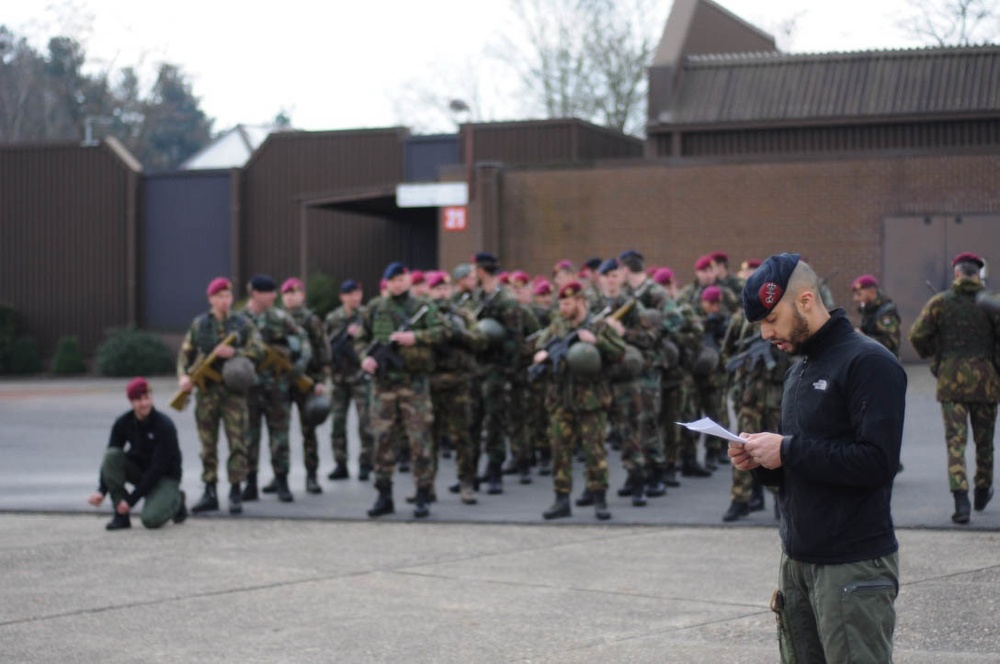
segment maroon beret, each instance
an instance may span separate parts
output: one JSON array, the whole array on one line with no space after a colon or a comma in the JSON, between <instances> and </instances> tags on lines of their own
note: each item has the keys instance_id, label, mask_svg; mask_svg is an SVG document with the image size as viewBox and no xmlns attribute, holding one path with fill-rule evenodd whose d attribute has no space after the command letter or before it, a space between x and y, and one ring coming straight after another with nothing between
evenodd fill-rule
<instances>
[{"instance_id":1,"label":"maroon beret","mask_svg":"<svg viewBox=\"0 0 1000 664\"><path fill-rule=\"evenodd\" d=\"M140 377L136 377L129 382L126 387L126 395L130 401L136 400L144 395L149 393L149 385L147 379Z\"/></svg>"},{"instance_id":2,"label":"maroon beret","mask_svg":"<svg viewBox=\"0 0 1000 664\"><path fill-rule=\"evenodd\" d=\"M543 296L552 294L552 288L551 284L547 280L543 280L536 283L534 287L533 294L536 296Z\"/></svg>"},{"instance_id":3,"label":"maroon beret","mask_svg":"<svg viewBox=\"0 0 1000 664\"><path fill-rule=\"evenodd\" d=\"M710 254L713 261L728 264L729 259L728 254L722 251L717 251Z\"/></svg>"},{"instance_id":4,"label":"maroon beret","mask_svg":"<svg viewBox=\"0 0 1000 664\"><path fill-rule=\"evenodd\" d=\"M509 276L510 283L515 285L522 286L527 285L531 278L526 272L518 270L511 273Z\"/></svg>"},{"instance_id":5,"label":"maroon beret","mask_svg":"<svg viewBox=\"0 0 1000 664\"><path fill-rule=\"evenodd\" d=\"M952 266L954 267L962 262L970 262L976 264L981 270L985 265L984 260L974 253L970 252L964 252L955 256L952 262Z\"/></svg>"},{"instance_id":6,"label":"maroon beret","mask_svg":"<svg viewBox=\"0 0 1000 664\"><path fill-rule=\"evenodd\" d=\"M857 277L852 283L852 290L857 290L869 288L878 288L879 284L877 280L874 276L867 274Z\"/></svg>"},{"instance_id":7,"label":"maroon beret","mask_svg":"<svg viewBox=\"0 0 1000 664\"><path fill-rule=\"evenodd\" d=\"M660 285L666 285L672 283L674 276L673 271L668 267L657 268L652 276L653 280Z\"/></svg>"},{"instance_id":8,"label":"maroon beret","mask_svg":"<svg viewBox=\"0 0 1000 664\"><path fill-rule=\"evenodd\" d=\"M294 290L304 290L304 283L299 279L295 277L291 277L284 281L281 287L281 292L284 293Z\"/></svg>"},{"instance_id":9,"label":"maroon beret","mask_svg":"<svg viewBox=\"0 0 1000 664\"><path fill-rule=\"evenodd\" d=\"M574 280L563 285L559 292L558 297L560 299L564 299L572 297L583 297L583 288L580 282Z\"/></svg>"},{"instance_id":10,"label":"maroon beret","mask_svg":"<svg viewBox=\"0 0 1000 664\"><path fill-rule=\"evenodd\" d=\"M232 290L231 282L226 277L217 277L210 282L207 288L206 292L209 297L223 290Z\"/></svg>"},{"instance_id":11,"label":"maroon beret","mask_svg":"<svg viewBox=\"0 0 1000 664\"><path fill-rule=\"evenodd\" d=\"M711 284L703 290L701 296L701 300L708 302L720 302L722 298L722 293L720 288Z\"/></svg>"},{"instance_id":12,"label":"maroon beret","mask_svg":"<svg viewBox=\"0 0 1000 664\"><path fill-rule=\"evenodd\" d=\"M695 265L695 269L699 271L708 269L712 266L713 260L711 255L703 255L696 260Z\"/></svg>"},{"instance_id":13,"label":"maroon beret","mask_svg":"<svg viewBox=\"0 0 1000 664\"><path fill-rule=\"evenodd\" d=\"M557 262L553 269L553 273L561 271L566 271L575 272L574 267L572 262L564 259Z\"/></svg>"},{"instance_id":14,"label":"maroon beret","mask_svg":"<svg viewBox=\"0 0 1000 664\"><path fill-rule=\"evenodd\" d=\"M435 271L427 273L426 281L429 287L433 288L447 282L447 274L439 271Z\"/></svg>"},{"instance_id":15,"label":"maroon beret","mask_svg":"<svg viewBox=\"0 0 1000 664\"><path fill-rule=\"evenodd\" d=\"M424 271L419 270L414 270L410 272L411 285L417 285L425 282L426 278Z\"/></svg>"}]
</instances>

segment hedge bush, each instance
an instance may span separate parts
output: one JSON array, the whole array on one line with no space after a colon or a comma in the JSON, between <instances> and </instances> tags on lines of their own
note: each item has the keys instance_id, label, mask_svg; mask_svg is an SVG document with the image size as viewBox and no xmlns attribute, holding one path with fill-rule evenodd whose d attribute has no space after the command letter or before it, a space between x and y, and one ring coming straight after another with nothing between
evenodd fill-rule
<instances>
[{"instance_id":1,"label":"hedge bush","mask_svg":"<svg viewBox=\"0 0 1000 664\"><path fill-rule=\"evenodd\" d=\"M141 375L159 375L172 373L175 365L175 358L167 347L159 337L151 333L131 328L113 330L98 349L96 355L97 369L100 374L113 377L121 377Z\"/></svg>"},{"instance_id":2,"label":"hedge bush","mask_svg":"<svg viewBox=\"0 0 1000 664\"><path fill-rule=\"evenodd\" d=\"M52 362L52 372L56 374L65 375L72 375L85 373L87 369L80 346L78 338L74 336L64 336L58 340L57 347Z\"/></svg>"},{"instance_id":3,"label":"hedge bush","mask_svg":"<svg viewBox=\"0 0 1000 664\"><path fill-rule=\"evenodd\" d=\"M315 272L308 280L306 291L306 305L323 320L326 315L340 305L339 296L339 287L332 277L321 272Z\"/></svg>"},{"instance_id":4,"label":"hedge bush","mask_svg":"<svg viewBox=\"0 0 1000 664\"><path fill-rule=\"evenodd\" d=\"M14 341L11 354L10 372L16 374L31 374L40 372L42 368L37 341L31 337L19 337Z\"/></svg>"}]
</instances>

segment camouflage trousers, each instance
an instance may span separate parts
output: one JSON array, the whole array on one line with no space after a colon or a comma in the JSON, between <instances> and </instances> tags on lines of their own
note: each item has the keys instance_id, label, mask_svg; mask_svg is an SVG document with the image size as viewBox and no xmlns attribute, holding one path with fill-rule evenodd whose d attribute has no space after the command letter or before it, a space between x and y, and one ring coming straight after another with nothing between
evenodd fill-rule
<instances>
[{"instance_id":1,"label":"camouflage trousers","mask_svg":"<svg viewBox=\"0 0 1000 664\"><path fill-rule=\"evenodd\" d=\"M660 434L660 399L661 391L659 373L641 375L637 384L638 393L638 412L637 423L638 435L647 467L663 469L668 465L663 439Z\"/></svg>"},{"instance_id":2,"label":"camouflage trousers","mask_svg":"<svg viewBox=\"0 0 1000 664\"><path fill-rule=\"evenodd\" d=\"M348 459L348 447L347 424L350 404L353 399L357 413L360 444L359 466L373 467L374 440L371 430L371 384L369 380L346 381L333 380L331 384L331 444L334 460L338 464L346 464Z\"/></svg>"},{"instance_id":3,"label":"camouflage trousers","mask_svg":"<svg viewBox=\"0 0 1000 664\"><path fill-rule=\"evenodd\" d=\"M305 394L296 389L292 389L290 395L292 401L297 407L299 418L299 422L303 438L303 453L304 465L307 473L314 473L318 468L319 463L318 452L318 442L316 434L316 427L305 421L303 411L306 400L312 395L310 394Z\"/></svg>"},{"instance_id":4,"label":"camouflage trousers","mask_svg":"<svg viewBox=\"0 0 1000 664\"><path fill-rule=\"evenodd\" d=\"M213 385L204 390L198 390L195 400L195 416L198 433L201 445L200 456L202 463L202 481L208 483L216 483L218 479L218 447L219 425L221 420L228 440L229 454L227 461L227 470L228 480L231 484L245 481L248 469L246 433L248 421L247 399L243 394L231 391L223 385Z\"/></svg>"},{"instance_id":5,"label":"camouflage trousers","mask_svg":"<svg viewBox=\"0 0 1000 664\"><path fill-rule=\"evenodd\" d=\"M612 403L607 416L609 426L618 433L621 444L621 453L622 465L630 475L636 473L643 474L647 465L639 432L638 422L640 409L642 408L640 388L636 380L625 380L611 383Z\"/></svg>"},{"instance_id":6,"label":"camouflage trousers","mask_svg":"<svg viewBox=\"0 0 1000 664\"><path fill-rule=\"evenodd\" d=\"M479 389L472 394L472 403L470 425L470 434L475 441L484 440L485 452L490 464L502 465L506 457L507 415L508 411L507 404L509 396L508 376L498 368L492 366L486 374L477 377ZM477 464L479 447L477 442Z\"/></svg>"},{"instance_id":7,"label":"camouflage trousers","mask_svg":"<svg viewBox=\"0 0 1000 664\"><path fill-rule=\"evenodd\" d=\"M552 449L554 491L561 493L568 493L572 492L573 474L573 451L578 443L583 450L585 457L585 478L587 489L594 491L607 491L609 475L606 450L604 441L607 423L605 410L587 411L574 411L557 406L551 414L549 430Z\"/></svg>"},{"instance_id":8,"label":"camouflage trousers","mask_svg":"<svg viewBox=\"0 0 1000 664\"><path fill-rule=\"evenodd\" d=\"M247 394L248 418L247 436L248 440L248 467L251 472L257 472L259 467L260 445L262 434L261 421L265 421L267 426L271 466L275 474L287 474L289 470L290 449L289 442L291 407L287 384L279 382L258 385L250 389Z\"/></svg>"},{"instance_id":9,"label":"camouflage trousers","mask_svg":"<svg viewBox=\"0 0 1000 664\"><path fill-rule=\"evenodd\" d=\"M434 415L430 392L429 382L426 376L418 376L399 382L379 381L374 385L371 415L371 428L375 446L375 478L377 486L391 483L396 463L398 441L404 432L409 443L415 484L417 488L433 488L433 471L431 455L432 444L431 440Z\"/></svg>"},{"instance_id":10,"label":"camouflage trousers","mask_svg":"<svg viewBox=\"0 0 1000 664\"><path fill-rule=\"evenodd\" d=\"M763 432L777 432L780 428L780 409L766 408L756 408L744 405L738 414L738 419L737 433L742 432L752 433ZM731 499L740 502L749 502L754 482L751 472L740 470L734 465L732 469L732 478Z\"/></svg>"},{"instance_id":11,"label":"camouflage trousers","mask_svg":"<svg viewBox=\"0 0 1000 664\"><path fill-rule=\"evenodd\" d=\"M510 455L520 467L525 464L530 465L535 461L535 452L530 433L529 411L530 407L530 387L526 380L513 380L509 386L506 420L510 447ZM527 370L522 373L526 374Z\"/></svg>"},{"instance_id":12,"label":"camouflage trousers","mask_svg":"<svg viewBox=\"0 0 1000 664\"><path fill-rule=\"evenodd\" d=\"M453 373L444 375L438 374L431 377L431 392L434 414L432 441L435 449L432 458L435 477L438 464L437 449L440 441L448 439L455 450L457 475L460 480L472 480L476 473L476 456L474 447L478 446L478 439L473 443L469 435L472 382L466 374Z\"/></svg>"},{"instance_id":13,"label":"camouflage trousers","mask_svg":"<svg viewBox=\"0 0 1000 664\"><path fill-rule=\"evenodd\" d=\"M719 393L722 389L710 383L694 380L687 386L683 421L687 422L694 421L704 416L710 418L724 427L728 426L728 413L724 420L720 407L721 401ZM698 434L682 427L681 433L683 453L689 453L696 454ZM710 450L725 453L726 445L725 441L715 436L706 436L705 441L706 451Z\"/></svg>"},{"instance_id":14,"label":"camouflage trousers","mask_svg":"<svg viewBox=\"0 0 1000 664\"><path fill-rule=\"evenodd\" d=\"M545 396L547 389L547 379L541 378L529 384L528 401L526 405L526 416L528 420L528 436L537 458L551 459L551 445L548 433L549 425L549 412L545 405Z\"/></svg>"},{"instance_id":15,"label":"camouflage trousers","mask_svg":"<svg viewBox=\"0 0 1000 664\"><path fill-rule=\"evenodd\" d=\"M667 465L676 465L682 440L679 426L676 422L681 421L683 416L684 394L684 386L672 379L668 384L661 378L658 415L659 427L659 434L662 444L665 458ZM692 446L689 454L693 455L695 451Z\"/></svg>"},{"instance_id":16,"label":"camouflage trousers","mask_svg":"<svg viewBox=\"0 0 1000 664\"><path fill-rule=\"evenodd\" d=\"M988 488L992 486L994 467L993 441L998 408L996 403L941 402L941 407L943 416L948 456L948 465L949 485L951 491L967 491L969 487L966 470L965 455L970 421L976 450L976 469L974 477L975 488Z\"/></svg>"}]
</instances>

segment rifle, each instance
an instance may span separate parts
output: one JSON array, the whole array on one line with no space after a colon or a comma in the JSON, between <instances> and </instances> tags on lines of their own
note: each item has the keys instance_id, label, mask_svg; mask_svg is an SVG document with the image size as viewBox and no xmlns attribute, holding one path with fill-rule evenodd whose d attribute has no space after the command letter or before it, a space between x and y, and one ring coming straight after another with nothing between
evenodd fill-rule
<instances>
[{"instance_id":1,"label":"rifle","mask_svg":"<svg viewBox=\"0 0 1000 664\"><path fill-rule=\"evenodd\" d=\"M373 340L364 350L361 355L371 357L377 362L376 376L383 377L389 372L389 366L400 371L404 366L404 360L396 351L397 343L390 341ZM403 321L395 331L397 332L410 331L414 325L430 310L430 304L423 304L411 317ZM358 373L357 378L361 378L365 372L363 370Z\"/></svg>"},{"instance_id":2,"label":"rifle","mask_svg":"<svg viewBox=\"0 0 1000 664\"><path fill-rule=\"evenodd\" d=\"M218 383L222 381L222 374L212 366L217 358L217 347L213 351L196 362L189 373L192 382L201 390L206 390L208 381ZM177 411L182 411L185 407L191 393L179 390L168 404ZM231 345L237 340L237 334L232 331L223 339L222 344Z\"/></svg>"},{"instance_id":3,"label":"rifle","mask_svg":"<svg viewBox=\"0 0 1000 664\"><path fill-rule=\"evenodd\" d=\"M776 367L777 363L772 350L772 344L758 335L742 340L739 345L745 349L731 358L726 364L726 372L733 373L744 365L744 361L748 361L747 372L753 371L759 361L763 361L767 370L772 370Z\"/></svg>"},{"instance_id":4,"label":"rifle","mask_svg":"<svg viewBox=\"0 0 1000 664\"><path fill-rule=\"evenodd\" d=\"M924 283L926 285L933 295L937 295L938 294L938 290L934 287L930 281L931 280L925 280Z\"/></svg>"},{"instance_id":5,"label":"rifle","mask_svg":"<svg viewBox=\"0 0 1000 664\"><path fill-rule=\"evenodd\" d=\"M477 320L480 319L485 310L489 307L498 296L502 289L498 286L491 295L481 303L474 311L475 316Z\"/></svg>"},{"instance_id":6,"label":"rifle","mask_svg":"<svg viewBox=\"0 0 1000 664\"><path fill-rule=\"evenodd\" d=\"M593 322L598 322L608 318L615 320L620 321L632 310L650 288L653 282L647 279L624 303L614 310L609 305L593 318Z\"/></svg>"},{"instance_id":7,"label":"rifle","mask_svg":"<svg viewBox=\"0 0 1000 664\"><path fill-rule=\"evenodd\" d=\"M258 371L265 371L271 368L276 376L280 376L293 370L293 366L291 361L287 354L269 344L265 344L266 354L265 358L258 367ZM310 394L314 386L314 382L309 376L302 374L295 378L295 388L303 394Z\"/></svg>"},{"instance_id":8,"label":"rifle","mask_svg":"<svg viewBox=\"0 0 1000 664\"><path fill-rule=\"evenodd\" d=\"M360 364L360 360L352 342L353 340L348 331L351 325L358 322L359 315L356 310L347 320L342 330L338 334L329 336L328 341L330 346L332 362L335 368L340 364L347 370L356 371Z\"/></svg>"},{"instance_id":9,"label":"rifle","mask_svg":"<svg viewBox=\"0 0 1000 664\"><path fill-rule=\"evenodd\" d=\"M534 364L528 368L528 382L532 383L542 377L546 372L550 366L553 374L557 372L562 361L568 352L570 346L579 340L579 330L576 330L563 337L556 337L547 342L543 349L548 353L548 357L545 362Z\"/></svg>"}]
</instances>

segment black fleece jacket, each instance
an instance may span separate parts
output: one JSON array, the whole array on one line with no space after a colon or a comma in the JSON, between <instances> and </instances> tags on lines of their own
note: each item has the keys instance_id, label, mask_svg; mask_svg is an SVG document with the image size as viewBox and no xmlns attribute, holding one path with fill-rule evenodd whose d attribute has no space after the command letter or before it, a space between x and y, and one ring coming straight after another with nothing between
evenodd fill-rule
<instances>
[{"instance_id":1,"label":"black fleece jacket","mask_svg":"<svg viewBox=\"0 0 1000 664\"><path fill-rule=\"evenodd\" d=\"M140 421L131 410L120 416L113 425L108 446L125 450L127 458L136 463L143 471L143 476L126 499L129 505L133 506L144 496L155 487L162 477L180 481L182 476L182 463L176 429L170 418L153 408L148 417ZM102 494L107 494L107 488L101 479L99 490Z\"/></svg>"},{"instance_id":2,"label":"black fleece jacket","mask_svg":"<svg viewBox=\"0 0 1000 664\"><path fill-rule=\"evenodd\" d=\"M848 563L883 556L898 550L890 508L893 482L899 463L905 409L906 375L898 360L881 344L855 331L842 309L836 309L830 320L801 347L803 357L788 370L784 385L781 432L784 437L781 446L782 467L772 470L754 469L754 476L765 485L778 485L782 517L780 532L785 554L797 561L824 564Z\"/></svg>"}]
</instances>

